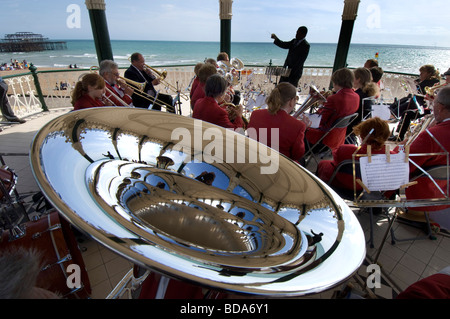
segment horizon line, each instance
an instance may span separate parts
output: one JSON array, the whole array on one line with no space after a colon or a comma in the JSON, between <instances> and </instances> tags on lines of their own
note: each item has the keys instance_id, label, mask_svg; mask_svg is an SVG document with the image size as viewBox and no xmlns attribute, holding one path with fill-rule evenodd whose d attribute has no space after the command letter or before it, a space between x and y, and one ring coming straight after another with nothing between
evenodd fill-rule
<instances>
[{"instance_id":1,"label":"horizon line","mask_svg":"<svg viewBox=\"0 0 450 319\"><path fill-rule=\"evenodd\" d=\"M357 42L353 42L349 45L357 45L380 46L395 46L399 47L403 46L418 47L432 48L441 49L450 49L450 47L434 45L409 44L400 44L378 43L369 43ZM110 41L127 41L150 42L190 42L211 43L220 43L220 41L204 40L147 40L125 39L110 39ZM269 43L273 43L273 41L231 41L231 43L253 43L251 44L259 43L263 43L267 44ZM53 41L94 41L94 39L69 39L57 38ZM326 44L337 45L337 42L308 42L311 44Z\"/></svg>"}]
</instances>

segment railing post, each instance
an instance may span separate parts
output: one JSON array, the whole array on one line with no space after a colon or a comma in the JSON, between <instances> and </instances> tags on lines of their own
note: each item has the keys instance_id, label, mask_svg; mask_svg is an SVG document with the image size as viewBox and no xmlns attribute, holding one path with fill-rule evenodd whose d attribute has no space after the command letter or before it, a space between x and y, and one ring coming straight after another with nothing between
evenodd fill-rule
<instances>
[{"instance_id":1,"label":"railing post","mask_svg":"<svg viewBox=\"0 0 450 319\"><path fill-rule=\"evenodd\" d=\"M31 71L34 81L38 97L43 111L49 111L47 106L45 102L41 87L39 81L37 73L37 69L31 62L30 65L29 70Z\"/></svg>"}]
</instances>

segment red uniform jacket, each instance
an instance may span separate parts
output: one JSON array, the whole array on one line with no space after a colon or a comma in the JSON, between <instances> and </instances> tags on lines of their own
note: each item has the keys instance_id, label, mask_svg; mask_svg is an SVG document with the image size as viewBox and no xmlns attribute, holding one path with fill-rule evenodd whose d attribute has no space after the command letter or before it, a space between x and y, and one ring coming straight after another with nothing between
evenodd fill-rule
<instances>
[{"instance_id":1,"label":"red uniform jacket","mask_svg":"<svg viewBox=\"0 0 450 319\"><path fill-rule=\"evenodd\" d=\"M319 128L309 128L306 132L306 137L311 145L316 143L337 120L357 112L360 99L358 94L353 91L355 90L348 88L343 88L335 94L328 97L327 101L321 109L317 113L322 116ZM322 140L322 144L326 145L332 149L332 150L345 143L346 128L337 128L331 132Z\"/></svg>"},{"instance_id":2,"label":"red uniform jacket","mask_svg":"<svg viewBox=\"0 0 450 319\"><path fill-rule=\"evenodd\" d=\"M227 128L242 128L244 124L241 117L236 118L234 122L230 122L227 111L219 106L215 99L211 97L206 97L201 99L196 102L192 117L198 119Z\"/></svg>"},{"instance_id":3,"label":"red uniform jacket","mask_svg":"<svg viewBox=\"0 0 450 319\"><path fill-rule=\"evenodd\" d=\"M190 97L191 99L199 83L199 78L197 77L195 77L191 86L190 95Z\"/></svg>"},{"instance_id":4,"label":"red uniform jacket","mask_svg":"<svg viewBox=\"0 0 450 319\"><path fill-rule=\"evenodd\" d=\"M446 150L443 150L436 142L426 131L419 134L410 147L410 155L424 153L438 153L448 151L450 151L450 140L449 136L450 132L450 121L446 121L435 125L428 129L430 132ZM406 188L406 196L408 200L438 198L444 197L431 180L427 177L422 177L417 180L418 184ZM446 155L432 155L430 156L410 156L410 159L423 169L438 165L446 165ZM433 206L431 207L410 207L414 210L425 211L435 211L444 209L450 206ZM446 191L446 180L435 180L445 193ZM417 167L411 164L410 167L410 174L413 174L418 171Z\"/></svg>"},{"instance_id":5,"label":"red uniform jacket","mask_svg":"<svg viewBox=\"0 0 450 319\"><path fill-rule=\"evenodd\" d=\"M296 161L300 160L303 156L305 151L304 142L304 134L306 129L306 125L285 112L284 110L280 110L274 115L270 114L267 109L253 111L248 126L247 131L250 137L255 139L265 144L270 147L274 148L284 155ZM271 129L278 129L278 140L276 141L272 141ZM267 139L261 137L260 130L266 128L267 130ZM250 128L256 128L256 136L252 136L254 132ZM272 142L276 142L278 144L273 146Z\"/></svg>"},{"instance_id":6,"label":"red uniform jacket","mask_svg":"<svg viewBox=\"0 0 450 319\"><path fill-rule=\"evenodd\" d=\"M123 96L120 96L120 92L119 94L114 87L110 85L107 81L105 81L106 87L113 93L111 93L107 90L106 89L105 95L107 98L113 102L115 106L129 106L133 102L131 97L129 95L123 94ZM123 105L123 103L116 97L119 97L122 101L126 103L128 105Z\"/></svg>"},{"instance_id":7,"label":"red uniform jacket","mask_svg":"<svg viewBox=\"0 0 450 319\"><path fill-rule=\"evenodd\" d=\"M191 109L193 110L196 102L200 99L205 97L206 95L204 89L206 83L199 82L196 88L195 89L195 93L194 91L190 100L191 105Z\"/></svg>"},{"instance_id":8,"label":"red uniform jacket","mask_svg":"<svg viewBox=\"0 0 450 319\"><path fill-rule=\"evenodd\" d=\"M97 107L102 107L106 105L100 100L98 100L94 99L87 94L84 94L81 98L76 101L74 105L74 110L84 109L88 108Z\"/></svg>"}]
</instances>

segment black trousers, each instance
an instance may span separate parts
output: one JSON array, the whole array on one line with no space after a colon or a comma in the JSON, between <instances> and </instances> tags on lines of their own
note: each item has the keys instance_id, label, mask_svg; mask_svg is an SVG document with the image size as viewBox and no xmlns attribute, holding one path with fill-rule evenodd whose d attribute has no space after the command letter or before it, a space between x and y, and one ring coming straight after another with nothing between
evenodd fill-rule
<instances>
[{"instance_id":1,"label":"black trousers","mask_svg":"<svg viewBox=\"0 0 450 319\"><path fill-rule=\"evenodd\" d=\"M18 119L15 115L10 105L7 96L8 86L2 79L0 82L0 107L2 115L9 121L14 121Z\"/></svg>"}]
</instances>

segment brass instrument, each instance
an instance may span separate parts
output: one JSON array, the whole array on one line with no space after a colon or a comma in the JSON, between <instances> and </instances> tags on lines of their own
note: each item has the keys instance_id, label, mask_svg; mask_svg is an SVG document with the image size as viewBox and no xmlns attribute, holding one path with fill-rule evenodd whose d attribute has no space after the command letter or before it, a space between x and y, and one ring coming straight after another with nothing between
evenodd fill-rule
<instances>
[{"instance_id":1,"label":"brass instrument","mask_svg":"<svg viewBox=\"0 0 450 319\"><path fill-rule=\"evenodd\" d=\"M135 108L117 107L113 113L109 108L85 109L64 114L45 124L34 137L30 150L30 165L38 186L55 209L80 231L133 263L160 274L209 289L252 296L285 298L319 293L351 278L362 264L366 255L364 232L348 204L315 176L299 165L265 145L236 132L205 122L184 116ZM203 172L214 172L216 176L211 186L194 177ZM212 142L208 134L215 139L223 138L223 143ZM197 135L204 137L191 143Z\"/></svg>"},{"instance_id":2,"label":"brass instrument","mask_svg":"<svg viewBox=\"0 0 450 319\"><path fill-rule=\"evenodd\" d=\"M293 115L296 119L297 118L304 113L314 105L318 102L326 102L326 98L322 95L314 85L311 85L310 88L309 94L306 99L303 103Z\"/></svg>"},{"instance_id":3,"label":"brass instrument","mask_svg":"<svg viewBox=\"0 0 450 319\"><path fill-rule=\"evenodd\" d=\"M149 65L144 63L144 69L147 69L151 71L159 81L169 89L170 89L181 96L187 101L189 98L186 94L182 93L179 89L170 83L166 81L165 80L167 76L167 71L165 70L161 72L157 70ZM131 56L127 59L131 62Z\"/></svg>"},{"instance_id":4,"label":"brass instrument","mask_svg":"<svg viewBox=\"0 0 450 319\"><path fill-rule=\"evenodd\" d=\"M404 144L407 145L411 145L420 133L421 133L434 124L435 119L433 114L428 114L422 118L419 123L417 123L412 131L407 132L407 133L404 139L405 140Z\"/></svg>"},{"instance_id":5,"label":"brass instrument","mask_svg":"<svg viewBox=\"0 0 450 319\"><path fill-rule=\"evenodd\" d=\"M114 92L109 89L109 88L105 86L106 91L111 95L115 97L122 105L121 106L129 106L123 99ZM120 105L114 105L116 104L105 95L105 98L111 103L115 106L119 106Z\"/></svg>"},{"instance_id":6,"label":"brass instrument","mask_svg":"<svg viewBox=\"0 0 450 319\"><path fill-rule=\"evenodd\" d=\"M426 94L432 97L434 96L436 92L435 92L436 90L441 88L449 84L445 82L439 85L436 85L432 87L425 87L425 90Z\"/></svg>"},{"instance_id":7,"label":"brass instrument","mask_svg":"<svg viewBox=\"0 0 450 319\"><path fill-rule=\"evenodd\" d=\"M230 102L227 102L220 104L220 106L226 108L230 121L232 122L235 120L236 114L235 109L236 111L239 107L239 105L236 105ZM243 115L241 117L244 124L244 125L243 129L246 130L249 122L247 118Z\"/></svg>"},{"instance_id":8,"label":"brass instrument","mask_svg":"<svg viewBox=\"0 0 450 319\"><path fill-rule=\"evenodd\" d=\"M236 85L239 83L239 79L238 72L242 70L243 70L244 66L243 62L240 59L236 58L232 58L230 62L224 61L218 61L217 64L217 73L225 78L230 85Z\"/></svg>"},{"instance_id":9,"label":"brass instrument","mask_svg":"<svg viewBox=\"0 0 450 319\"><path fill-rule=\"evenodd\" d=\"M119 78L132 86L136 89L140 91L140 92L144 92L145 86L146 86L146 82L139 82L131 80L121 76L119 76Z\"/></svg>"},{"instance_id":10,"label":"brass instrument","mask_svg":"<svg viewBox=\"0 0 450 319\"><path fill-rule=\"evenodd\" d=\"M166 108L169 111L174 113L175 109L173 106L166 103L152 96L145 92L144 91L146 83L147 82L137 82L120 76L119 78L123 80L128 84L130 84L133 88L138 89L134 91L134 95L135 94L143 98L148 100L153 103L157 103L162 106Z\"/></svg>"}]
</instances>

